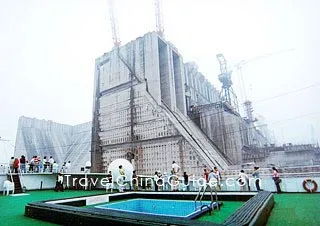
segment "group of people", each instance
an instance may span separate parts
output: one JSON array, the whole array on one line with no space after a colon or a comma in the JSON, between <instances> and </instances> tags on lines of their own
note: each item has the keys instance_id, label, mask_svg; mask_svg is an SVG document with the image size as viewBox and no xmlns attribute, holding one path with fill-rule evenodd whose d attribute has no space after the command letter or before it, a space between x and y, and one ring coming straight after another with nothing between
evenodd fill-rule
<instances>
[{"instance_id":1,"label":"group of people","mask_svg":"<svg viewBox=\"0 0 320 226\"><path fill-rule=\"evenodd\" d=\"M20 160L19 158L11 157L9 164L10 172L17 173L20 171L22 173L44 173L48 172L57 173L59 172L66 173L71 169L71 161L66 162L65 161L60 170L59 164L54 160L54 159L51 155L49 159L48 160L46 156L44 156L42 160L41 158L35 155L28 161L24 155L21 155Z\"/></svg>"},{"instance_id":2,"label":"group of people","mask_svg":"<svg viewBox=\"0 0 320 226\"><path fill-rule=\"evenodd\" d=\"M238 178L238 182L240 186L240 191L250 191L250 185L249 178L247 174L245 174L244 170L241 170ZM272 167L273 175L272 173L272 178L275 184L277 191L277 193L281 193L282 192L281 189L280 184L282 181L280 178L279 171L276 167ZM260 176L259 167L257 166L256 165L253 169L252 177L254 178L256 189L258 191L262 191L261 187L260 186L260 181L261 183Z\"/></svg>"},{"instance_id":3,"label":"group of people","mask_svg":"<svg viewBox=\"0 0 320 226\"><path fill-rule=\"evenodd\" d=\"M214 169L209 170L205 168L204 171L204 176L203 174L204 179L206 182L207 183L213 182L214 181L220 191L221 187L221 183L222 177L220 172L217 167L212 168ZM213 185L214 185L214 183L210 183Z\"/></svg>"},{"instance_id":4,"label":"group of people","mask_svg":"<svg viewBox=\"0 0 320 226\"><path fill-rule=\"evenodd\" d=\"M170 174L164 171L163 175L160 171L155 171L153 178L154 191L178 191L180 166L174 160L171 167ZM214 181L218 190L221 190L222 178L221 173L217 167L212 168L211 170L204 168L203 179L206 183L210 185L210 182ZM237 179L238 184L240 188L240 191L251 191L249 177L243 170L241 170ZM255 166L251 175L254 180L254 183L257 191L262 191L261 186L259 167ZM272 177L277 189L277 193L281 193L281 189L280 185L281 181L278 168L272 167L273 175ZM121 164L119 167L119 173L121 177L119 179L119 191L122 192L127 182L124 169ZM137 191L139 183L138 182L138 177L135 170L133 171L131 189ZM185 191L190 191L189 176L185 171L183 174L183 185ZM106 190L111 189L112 192L113 185L112 174L110 170L107 176L108 182ZM145 184L150 181L145 179L145 183L143 187L151 188L151 184Z\"/></svg>"}]
</instances>

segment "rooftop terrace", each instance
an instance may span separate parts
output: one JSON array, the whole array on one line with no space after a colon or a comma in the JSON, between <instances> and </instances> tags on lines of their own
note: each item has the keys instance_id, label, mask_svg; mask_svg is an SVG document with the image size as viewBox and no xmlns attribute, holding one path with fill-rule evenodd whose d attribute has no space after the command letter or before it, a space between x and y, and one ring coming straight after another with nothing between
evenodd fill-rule
<instances>
[{"instance_id":1,"label":"rooftop terrace","mask_svg":"<svg viewBox=\"0 0 320 226\"><path fill-rule=\"evenodd\" d=\"M320 223L319 207L318 206L320 202L320 194L317 193L313 194L300 193L288 194L275 194L275 204L268 221L269 226L278 225L319 225ZM26 194L28 195L14 196L0 196L0 207L1 209L0 216L2 220L1 225L55 225L50 223L29 218L24 216L25 206L28 203L43 200L67 198L92 195L105 194L105 191L73 191L67 190L64 192L57 193L50 190L45 190L41 191L31 191ZM206 215L197 220L221 223L226 218L225 214L231 214L238 207L234 205L229 213L224 212L220 217L218 212L214 215Z\"/></svg>"}]
</instances>

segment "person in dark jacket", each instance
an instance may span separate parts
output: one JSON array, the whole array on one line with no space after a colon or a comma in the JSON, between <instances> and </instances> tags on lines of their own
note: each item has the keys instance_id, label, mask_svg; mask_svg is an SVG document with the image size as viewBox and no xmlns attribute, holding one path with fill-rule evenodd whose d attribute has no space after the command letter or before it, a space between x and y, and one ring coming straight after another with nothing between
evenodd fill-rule
<instances>
[{"instance_id":1,"label":"person in dark jacket","mask_svg":"<svg viewBox=\"0 0 320 226\"><path fill-rule=\"evenodd\" d=\"M281 189L280 185L281 181L279 174L278 168L277 170L275 167L272 167L273 173L273 179L277 189L277 193L281 193L282 192Z\"/></svg>"}]
</instances>

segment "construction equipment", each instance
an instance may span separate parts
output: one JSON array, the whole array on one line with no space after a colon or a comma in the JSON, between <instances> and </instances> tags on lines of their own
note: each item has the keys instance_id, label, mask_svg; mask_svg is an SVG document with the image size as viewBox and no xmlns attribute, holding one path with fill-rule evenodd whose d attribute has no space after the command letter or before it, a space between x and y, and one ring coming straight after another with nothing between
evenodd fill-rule
<instances>
[{"instance_id":1,"label":"construction equipment","mask_svg":"<svg viewBox=\"0 0 320 226\"><path fill-rule=\"evenodd\" d=\"M162 7L162 1L160 0L155 0L155 9L156 25L156 31L159 35L159 36L164 38L164 28L163 24Z\"/></svg>"},{"instance_id":2,"label":"construction equipment","mask_svg":"<svg viewBox=\"0 0 320 226\"><path fill-rule=\"evenodd\" d=\"M114 45L114 47L119 47L121 43L120 39L118 26L117 21L115 15L114 6L114 2L113 0L109 0L108 2L109 10L110 20L112 32L112 36Z\"/></svg>"},{"instance_id":3,"label":"construction equipment","mask_svg":"<svg viewBox=\"0 0 320 226\"><path fill-rule=\"evenodd\" d=\"M232 83L231 76L232 72L233 71L229 70L228 71L227 62L223 54L218 54L217 57L218 60L220 65L220 70L221 74L218 75L219 80L222 84L222 87L219 95L221 100L226 103L228 103L230 107L237 111L238 111L238 104L237 97L232 87Z\"/></svg>"},{"instance_id":4,"label":"construction equipment","mask_svg":"<svg viewBox=\"0 0 320 226\"><path fill-rule=\"evenodd\" d=\"M296 49L290 48L292 49L285 49L280 51L269 53L254 57L250 59L246 60L242 60L236 64L227 69L230 71L231 71L234 69L238 70L240 81L241 90L241 94L243 91L243 100L242 100L244 103L248 101L247 98L245 85L242 73L242 67L247 64L252 62L255 61L270 57L271 56L277 55L277 54L290 51L294 51Z\"/></svg>"}]
</instances>

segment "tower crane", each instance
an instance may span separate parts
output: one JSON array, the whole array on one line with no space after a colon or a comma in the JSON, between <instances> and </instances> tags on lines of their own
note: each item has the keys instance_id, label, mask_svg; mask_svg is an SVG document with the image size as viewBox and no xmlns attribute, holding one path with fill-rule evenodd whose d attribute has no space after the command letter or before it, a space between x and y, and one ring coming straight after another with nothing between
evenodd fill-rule
<instances>
[{"instance_id":1,"label":"tower crane","mask_svg":"<svg viewBox=\"0 0 320 226\"><path fill-rule=\"evenodd\" d=\"M156 31L159 35L159 36L164 38L164 28L163 23L162 6L162 0L155 0L155 9L156 25Z\"/></svg>"},{"instance_id":2,"label":"tower crane","mask_svg":"<svg viewBox=\"0 0 320 226\"><path fill-rule=\"evenodd\" d=\"M219 54L216 56L219 62L220 66L220 72L221 72L218 77L220 82L222 83L222 87L219 95L221 100L229 104L234 110L238 111L238 104L237 97L232 87L232 83L233 85L231 78L232 71L230 70L229 69L228 71L227 62L223 54Z\"/></svg>"},{"instance_id":3,"label":"tower crane","mask_svg":"<svg viewBox=\"0 0 320 226\"><path fill-rule=\"evenodd\" d=\"M286 49L276 52L268 53L263 55L257 56L247 60L242 60L236 64L232 66L229 70L231 71L232 68L234 68L239 71L238 72L240 80L241 93L243 93L243 98L244 103L243 104L247 119L251 122L255 122L257 119L253 117L252 113L253 111L252 102L247 98L245 85L242 72L242 67L247 64L252 62L255 61L263 59L276 55L280 53L291 51L294 51L294 49L290 48L292 49Z\"/></svg>"},{"instance_id":4,"label":"tower crane","mask_svg":"<svg viewBox=\"0 0 320 226\"><path fill-rule=\"evenodd\" d=\"M278 54L281 53L290 51L294 51L296 49L290 48L292 49L286 49L279 51L265 54L251 58L247 60L242 60L230 67L229 69L231 72L233 68L234 69L238 70L239 76L240 78L241 88L244 95L243 97L245 102L247 101L246 90L244 81L242 73L242 70L243 66L254 61L256 61L273 56Z\"/></svg>"},{"instance_id":5,"label":"tower crane","mask_svg":"<svg viewBox=\"0 0 320 226\"><path fill-rule=\"evenodd\" d=\"M112 0L108 0L109 11L110 19L112 34L113 41L114 45L114 47L119 47L121 43L120 39L118 26L117 21L115 16L114 5L114 1Z\"/></svg>"}]
</instances>

